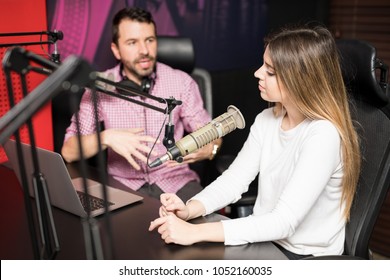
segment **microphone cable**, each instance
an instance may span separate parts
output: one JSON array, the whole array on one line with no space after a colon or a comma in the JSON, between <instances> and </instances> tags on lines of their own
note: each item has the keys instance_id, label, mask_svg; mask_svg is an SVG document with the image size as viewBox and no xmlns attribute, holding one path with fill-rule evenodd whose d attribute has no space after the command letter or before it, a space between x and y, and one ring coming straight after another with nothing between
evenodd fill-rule
<instances>
[{"instance_id":1,"label":"microphone cable","mask_svg":"<svg viewBox=\"0 0 390 280\"><path fill-rule=\"evenodd\" d=\"M169 107L168 102L165 98L164 100L166 105L166 107L164 115L164 119L161 127L155 141L152 146L150 151L147 156L147 168L149 168L150 170L149 162L151 154L152 153L154 148L157 143L159 138L160 138L163 129L167 119L169 115Z\"/></svg>"}]
</instances>

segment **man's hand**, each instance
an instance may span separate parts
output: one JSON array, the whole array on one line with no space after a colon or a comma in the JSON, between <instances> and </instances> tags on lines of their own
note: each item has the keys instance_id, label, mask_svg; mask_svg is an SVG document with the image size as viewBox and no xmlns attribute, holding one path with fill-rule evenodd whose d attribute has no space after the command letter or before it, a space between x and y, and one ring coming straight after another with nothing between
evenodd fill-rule
<instances>
[{"instance_id":1,"label":"man's hand","mask_svg":"<svg viewBox=\"0 0 390 280\"><path fill-rule=\"evenodd\" d=\"M212 156L214 148L214 145L218 145L218 147L220 147L222 142L222 139L218 139L204 146L196 151L189 154L184 157L183 158L183 162L181 163L186 163L188 164L208 159L210 159ZM173 167L182 164L172 160L168 162L168 166Z\"/></svg>"},{"instance_id":2,"label":"man's hand","mask_svg":"<svg viewBox=\"0 0 390 280\"><path fill-rule=\"evenodd\" d=\"M147 135L142 135L144 128L133 128L131 129L109 129L102 132L102 144L113 149L117 153L125 158L136 170L140 170L140 167L134 159L135 157L142 161L146 163L147 161L147 155L152 149L143 143L146 142L152 143L155 142L155 138ZM155 153L152 154L155 155Z\"/></svg>"}]
</instances>

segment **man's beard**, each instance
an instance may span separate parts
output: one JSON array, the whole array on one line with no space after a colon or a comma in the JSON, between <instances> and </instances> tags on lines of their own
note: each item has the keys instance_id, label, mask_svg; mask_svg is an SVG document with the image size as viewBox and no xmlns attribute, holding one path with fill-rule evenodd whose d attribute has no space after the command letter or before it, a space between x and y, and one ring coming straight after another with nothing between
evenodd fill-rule
<instances>
[{"instance_id":1,"label":"man's beard","mask_svg":"<svg viewBox=\"0 0 390 280\"><path fill-rule=\"evenodd\" d=\"M132 75L140 80L142 80L142 78L150 76L153 72L155 68L156 61L154 57L148 56L146 57L142 57L135 60L132 64L128 64L124 63L124 66L128 72L130 72ZM152 67L149 69L142 71L140 71L135 67L132 66L138 64L140 60L145 59L143 58L147 58L150 59L152 63Z\"/></svg>"}]
</instances>

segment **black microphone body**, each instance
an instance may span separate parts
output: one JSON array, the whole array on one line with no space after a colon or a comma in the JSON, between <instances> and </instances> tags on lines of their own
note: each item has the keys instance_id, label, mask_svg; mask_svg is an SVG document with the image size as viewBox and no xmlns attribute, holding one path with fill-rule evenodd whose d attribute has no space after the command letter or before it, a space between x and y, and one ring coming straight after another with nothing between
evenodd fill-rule
<instances>
[{"instance_id":1,"label":"black microphone body","mask_svg":"<svg viewBox=\"0 0 390 280\"><path fill-rule=\"evenodd\" d=\"M172 147L168 149L166 154L158 158L149 165L150 168L156 167L169 160L174 160L181 162L184 156L189 154L210 143L215 140L224 136L237 128L242 129L245 127L245 121L240 111L235 106L231 105L227 108L227 112L214 119L206 125L176 142Z\"/></svg>"}]
</instances>

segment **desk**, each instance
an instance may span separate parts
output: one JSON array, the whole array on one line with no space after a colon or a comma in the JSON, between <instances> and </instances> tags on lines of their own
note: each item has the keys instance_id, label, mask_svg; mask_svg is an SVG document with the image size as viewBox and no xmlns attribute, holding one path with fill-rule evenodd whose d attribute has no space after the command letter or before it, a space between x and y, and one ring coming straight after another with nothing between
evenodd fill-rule
<instances>
[{"instance_id":1,"label":"desk","mask_svg":"<svg viewBox=\"0 0 390 280\"><path fill-rule=\"evenodd\" d=\"M156 231L148 232L149 223L158 216L158 211L160 204L158 200L148 197L144 197L142 201L110 213L111 230L113 239L112 244L113 258L121 260L155 260L212 259L286 259L285 255L271 242L259 243L237 246L226 246L221 243L200 243L190 246L183 246L172 244L165 244ZM13 171L7 167L0 165L0 176L1 180L0 195L0 259L34 259L23 200L22 189ZM53 207L53 215L61 249L55 259L81 260L86 258L82 225L79 217ZM101 234L103 250L107 252L109 240L104 216L96 218ZM133 192L112 178L108 178L108 185ZM224 217L214 214L204 218L199 218L194 222L204 222L220 219ZM67 166L72 177L77 176L78 171L71 165Z\"/></svg>"}]
</instances>

